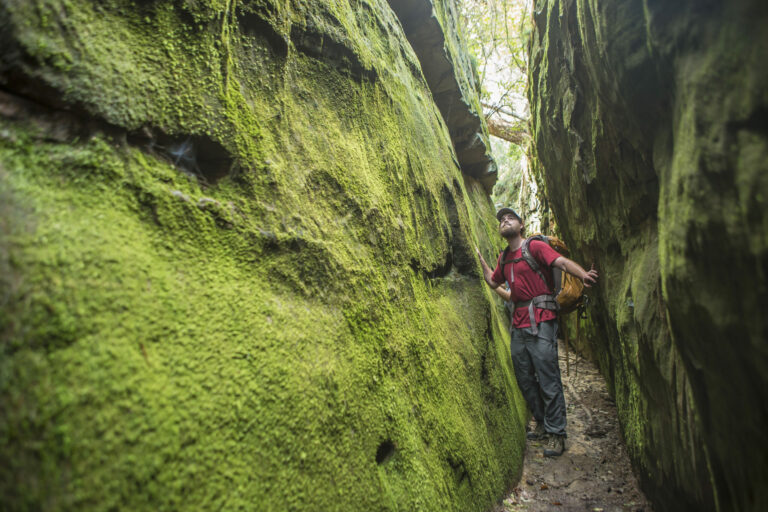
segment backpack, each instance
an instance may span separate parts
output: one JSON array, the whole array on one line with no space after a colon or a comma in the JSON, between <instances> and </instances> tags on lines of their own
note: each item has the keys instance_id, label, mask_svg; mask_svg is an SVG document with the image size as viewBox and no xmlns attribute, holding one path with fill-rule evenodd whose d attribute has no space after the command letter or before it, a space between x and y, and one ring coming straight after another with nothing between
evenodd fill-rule
<instances>
[{"instance_id":1,"label":"backpack","mask_svg":"<svg viewBox=\"0 0 768 512\"><path fill-rule=\"evenodd\" d=\"M561 313L566 314L577 309L582 304L584 284L581 280L553 266L552 271L554 288L551 293L557 303L552 305L550 301L534 301L535 305L547 309L555 309ZM521 249L521 258L508 259L509 246L505 248L501 257L501 271L503 276L504 266L509 263L516 263L523 259L529 266L544 282L549 290L549 282L545 277L538 262L533 257L530 251L530 242L534 240L546 242L561 255L567 256L569 252L565 243L556 237L535 234L524 240ZM514 282L514 274L511 278Z\"/></svg>"}]
</instances>

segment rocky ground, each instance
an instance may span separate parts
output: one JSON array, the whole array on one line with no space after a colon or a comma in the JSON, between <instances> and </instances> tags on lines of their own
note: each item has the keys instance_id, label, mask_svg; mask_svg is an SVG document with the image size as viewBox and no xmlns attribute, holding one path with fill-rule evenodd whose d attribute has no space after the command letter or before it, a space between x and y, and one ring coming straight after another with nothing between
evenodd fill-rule
<instances>
[{"instance_id":1,"label":"rocky ground","mask_svg":"<svg viewBox=\"0 0 768 512\"><path fill-rule=\"evenodd\" d=\"M561 349L560 362L568 414L568 437L564 454L555 458L545 458L542 454L543 442L528 440L523 472L520 482L493 512L573 510L578 511L608 512L617 511L649 512L653 509L639 489L620 435L616 410L602 377L593 364L571 353L569 359L569 376L566 370L566 356ZM532 420L530 427L536 426Z\"/></svg>"}]
</instances>

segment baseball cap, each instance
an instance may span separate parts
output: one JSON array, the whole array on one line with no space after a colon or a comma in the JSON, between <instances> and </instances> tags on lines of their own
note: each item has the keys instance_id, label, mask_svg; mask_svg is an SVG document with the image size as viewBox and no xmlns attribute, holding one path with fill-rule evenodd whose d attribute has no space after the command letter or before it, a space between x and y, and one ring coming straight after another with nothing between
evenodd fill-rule
<instances>
[{"instance_id":1,"label":"baseball cap","mask_svg":"<svg viewBox=\"0 0 768 512\"><path fill-rule=\"evenodd\" d=\"M502 217L507 214L511 214L515 216L521 222L522 222L522 218L512 209L507 207L503 207L497 212L496 217L499 222L500 222Z\"/></svg>"}]
</instances>

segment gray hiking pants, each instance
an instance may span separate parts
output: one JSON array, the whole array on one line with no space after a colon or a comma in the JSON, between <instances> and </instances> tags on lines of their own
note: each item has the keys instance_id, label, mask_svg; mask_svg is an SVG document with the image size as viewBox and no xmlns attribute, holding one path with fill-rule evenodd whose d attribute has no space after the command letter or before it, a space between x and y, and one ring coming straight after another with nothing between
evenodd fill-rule
<instances>
[{"instance_id":1,"label":"gray hiking pants","mask_svg":"<svg viewBox=\"0 0 768 512\"><path fill-rule=\"evenodd\" d=\"M558 325L556 320L539 323L537 335L533 335L530 328L512 329L510 346L514 369L518 385L536 421L543 424L546 432L551 434L566 435L566 410L557 353L557 336Z\"/></svg>"}]
</instances>

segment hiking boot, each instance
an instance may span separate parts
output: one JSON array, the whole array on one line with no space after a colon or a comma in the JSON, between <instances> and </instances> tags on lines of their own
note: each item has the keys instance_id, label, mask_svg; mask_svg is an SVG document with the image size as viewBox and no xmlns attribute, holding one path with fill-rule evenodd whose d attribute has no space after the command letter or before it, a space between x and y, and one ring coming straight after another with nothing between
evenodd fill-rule
<instances>
[{"instance_id":1,"label":"hiking boot","mask_svg":"<svg viewBox=\"0 0 768 512\"><path fill-rule=\"evenodd\" d=\"M535 429L526 433L526 438L530 440L539 440L543 439L546 435L546 431L544 429L543 423L537 423Z\"/></svg>"},{"instance_id":2,"label":"hiking boot","mask_svg":"<svg viewBox=\"0 0 768 512\"><path fill-rule=\"evenodd\" d=\"M565 446L565 436L550 434L544 447L543 452L544 457L554 457L559 456L563 453Z\"/></svg>"}]
</instances>

